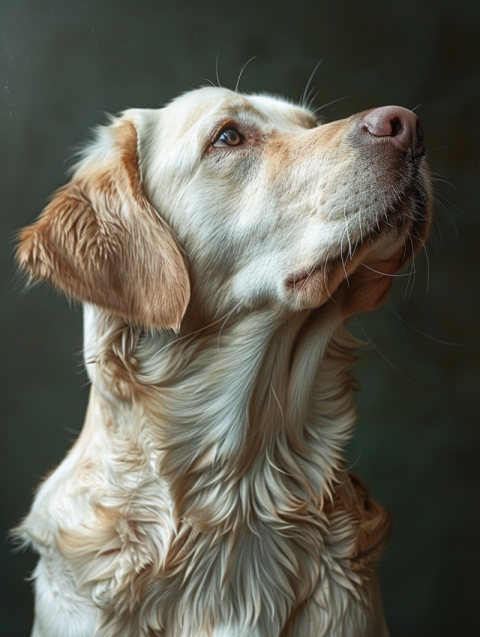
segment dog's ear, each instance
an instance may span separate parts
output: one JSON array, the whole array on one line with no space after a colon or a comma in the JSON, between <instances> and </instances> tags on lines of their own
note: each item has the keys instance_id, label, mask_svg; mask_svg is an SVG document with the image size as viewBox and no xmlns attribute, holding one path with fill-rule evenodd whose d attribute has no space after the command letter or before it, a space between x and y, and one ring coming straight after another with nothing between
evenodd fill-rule
<instances>
[{"instance_id":1,"label":"dog's ear","mask_svg":"<svg viewBox=\"0 0 480 637\"><path fill-rule=\"evenodd\" d=\"M136 127L129 119L119 119L108 127L101 129L97 140L77 170L71 182L57 192L38 220L21 232L17 256L20 265L28 274L31 280L48 280L70 297L106 308L137 324L158 328L178 328L189 301L190 285L186 259L173 233L145 198L140 177L137 150L138 144Z\"/></svg>"}]
</instances>

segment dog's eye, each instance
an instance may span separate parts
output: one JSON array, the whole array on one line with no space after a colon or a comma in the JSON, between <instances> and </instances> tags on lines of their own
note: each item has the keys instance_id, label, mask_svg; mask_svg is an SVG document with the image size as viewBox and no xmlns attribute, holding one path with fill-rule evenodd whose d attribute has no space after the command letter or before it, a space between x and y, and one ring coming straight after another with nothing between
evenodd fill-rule
<instances>
[{"instance_id":1,"label":"dog's eye","mask_svg":"<svg viewBox=\"0 0 480 637\"><path fill-rule=\"evenodd\" d=\"M244 139L236 129L232 127L228 127L221 132L217 137L213 143L213 147L226 147L237 146L243 143Z\"/></svg>"}]
</instances>

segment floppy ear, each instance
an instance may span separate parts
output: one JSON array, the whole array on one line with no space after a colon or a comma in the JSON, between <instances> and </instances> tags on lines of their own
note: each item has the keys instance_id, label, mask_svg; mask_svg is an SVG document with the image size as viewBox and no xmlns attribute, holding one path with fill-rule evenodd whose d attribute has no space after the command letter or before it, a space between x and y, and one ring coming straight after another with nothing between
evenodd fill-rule
<instances>
[{"instance_id":1,"label":"floppy ear","mask_svg":"<svg viewBox=\"0 0 480 637\"><path fill-rule=\"evenodd\" d=\"M160 217L146 199L142 187L137 154L137 133L134 124L126 119L119 119L110 127L101 129L99 137L69 183L57 192L37 222L21 231L17 256L21 268L26 270L32 280L48 280L70 297L103 307L145 327L178 328L189 301L190 285L186 260L172 231Z\"/></svg>"}]
</instances>

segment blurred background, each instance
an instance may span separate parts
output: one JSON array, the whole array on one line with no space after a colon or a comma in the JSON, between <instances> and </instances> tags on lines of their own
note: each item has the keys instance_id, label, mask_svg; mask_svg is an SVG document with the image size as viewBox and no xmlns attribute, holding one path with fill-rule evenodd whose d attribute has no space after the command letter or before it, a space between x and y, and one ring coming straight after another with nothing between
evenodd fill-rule
<instances>
[{"instance_id":1,"label":"blurred background","mask_svg":"<svg viewBox=\"0 0 480 637\"><path fill-rule=\"evenodd\" d=\"M247 92L265 91L298 100L317 62L323 60L312 82L318 92L314 102L328 122L374 106L396 104L415 109L423 123L431 166L435 176L436 221L427 251L416 259L415 276L399 277L389 302L379 312L353 320L352 330L367 343L356 373L364 390L358 394L359 425L348 450L350 466L366 480L374 497L394 513L394 534L379 567L386 613L393 637L468 636L478 633L480 502L480 432L479 263L480 3L466 0L349 0L244 0L240 2L169 0L10 0L0 0L0 251L2 294L1 331L1 551L0 634L6 637L28 636L32 617L32 596L27 578L36 563L32 552L14 553L6 532L28 511L34 487L45 473L57 465L80 431L89 389L81 358L82 312L43 286L25 294L16 278L12 254L16 231L38 216L51 192L65 182L66 161L95 124L105 122L105 114L129 107L159 107L179 93L218 78L224 86L234 88L242 65L255 55L242 76L240 89Z\"/></svg>"}]
</instances>

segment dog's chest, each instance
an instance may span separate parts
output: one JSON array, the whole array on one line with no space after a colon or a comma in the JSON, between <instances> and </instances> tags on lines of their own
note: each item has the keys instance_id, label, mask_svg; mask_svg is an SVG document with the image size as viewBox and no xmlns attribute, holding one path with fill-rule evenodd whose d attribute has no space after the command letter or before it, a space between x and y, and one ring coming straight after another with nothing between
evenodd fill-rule
<instances>
[{"instance_id":1,"label":"dog's chest","mask_svg":"<svg viewBox=\"0 0 480 637\"><path fill-rule=\"evenodd\" d=\"M137 625L146 626L161 637L189 637L200 635L207 637L297 637L327 635L328 626L343 622L346 611L364 616L364 603L361 579L349 568L346 556L352 545L347 532L338 538L331 538L328 520L315 508L287 498L281 503L265 482L258 480L247 511L239 490L233 493L202 494L202 501L209 502L216 496L216 509L208 512L209 525L201 523L201 515L193 509L171 528L170 538L162 557L160 541L150 536L154 528L148 523L148 511L138 511L137 518L129 520L130 535L123 533L124 545L120 552L116 582L127 575L125 564L136 565L113 594L110 604L115 611L105 610L113 634L135 635ZM132 611L128 617L122 612L128 603ZM132 608L132 592L139 603ZM144 553L147 546L151 547L152 555Z\"/></svg>"}]
</instances>

